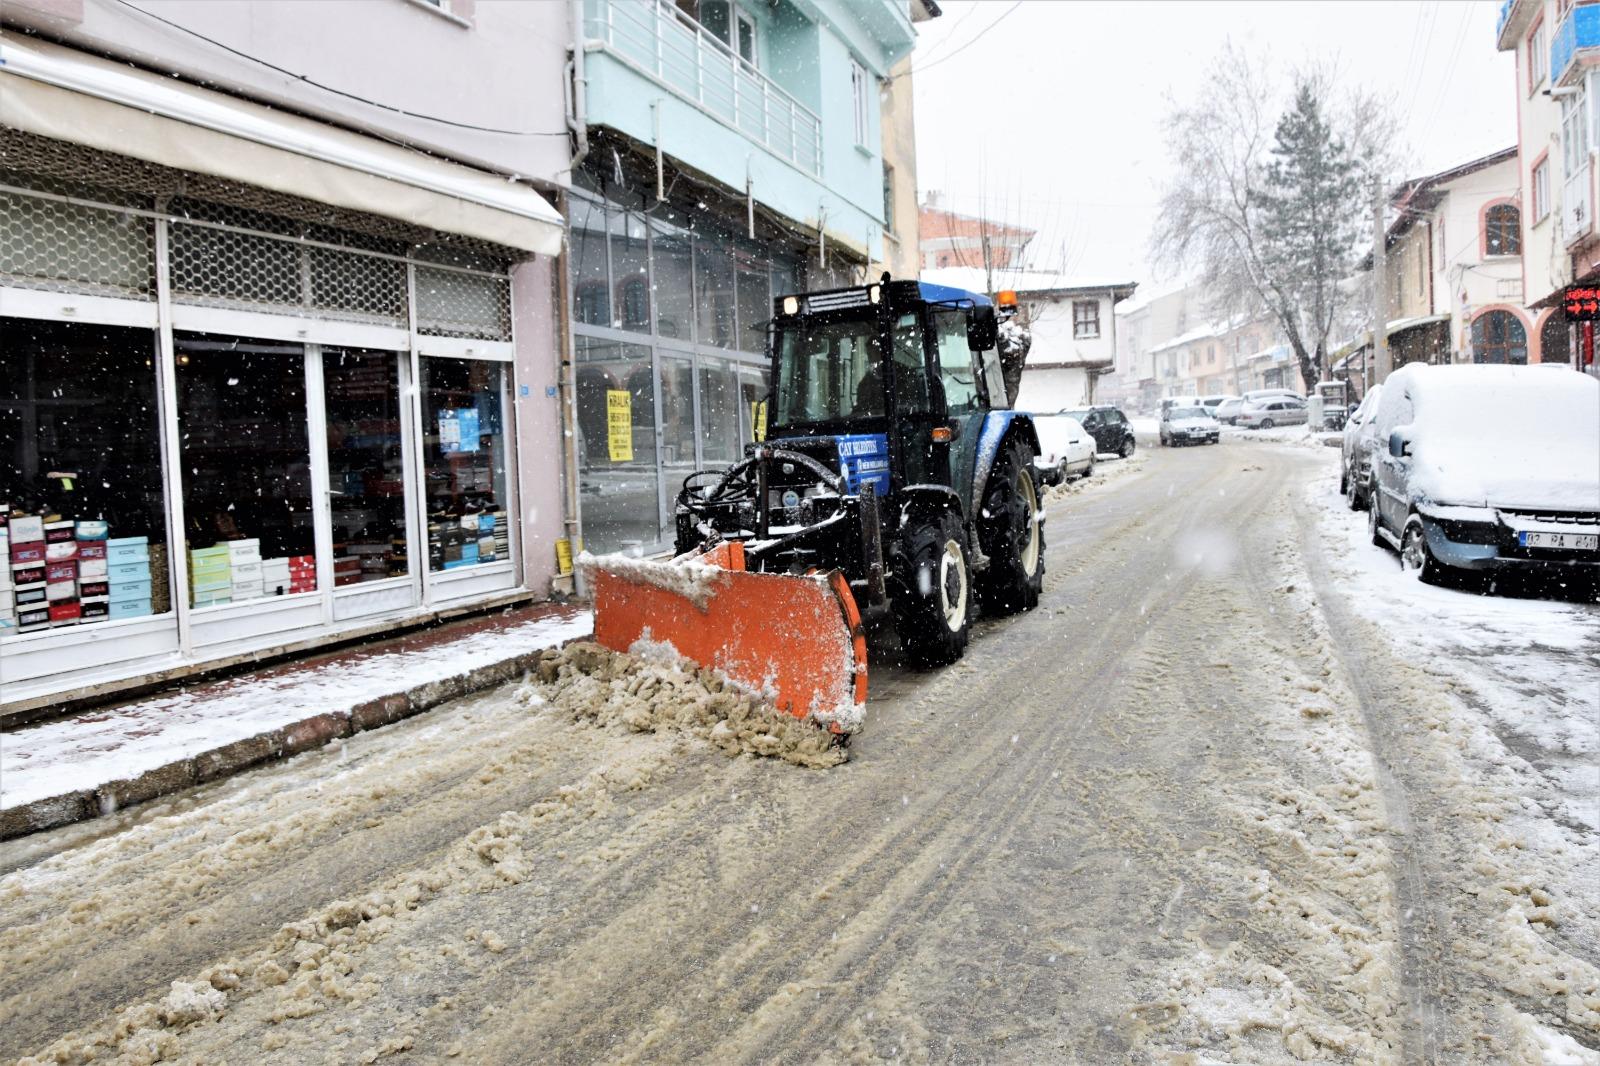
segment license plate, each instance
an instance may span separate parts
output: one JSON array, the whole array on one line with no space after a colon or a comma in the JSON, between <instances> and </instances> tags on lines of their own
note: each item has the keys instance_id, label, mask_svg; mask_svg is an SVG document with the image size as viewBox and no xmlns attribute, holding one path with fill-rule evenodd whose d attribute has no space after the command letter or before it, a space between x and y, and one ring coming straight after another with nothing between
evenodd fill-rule
<instances>
[{"instance_id":1,"label":"license plate","mask_svg":"<svg viewBox=\"0 0 1600 1066\"><path fill-rule=\"evenodd\" d=\"M1569 549L1591 551L1600 550L1600 535L1548 532L1522 531L1517 534L1520 546L1531 548Z\"/></svg>"}]
</instances>

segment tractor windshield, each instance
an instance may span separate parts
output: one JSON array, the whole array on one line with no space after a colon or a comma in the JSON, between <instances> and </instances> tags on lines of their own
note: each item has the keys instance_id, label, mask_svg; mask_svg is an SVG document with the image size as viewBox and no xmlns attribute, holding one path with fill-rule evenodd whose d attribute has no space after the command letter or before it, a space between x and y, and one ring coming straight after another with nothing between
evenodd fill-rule
<instances>
[{"instance_id":1,"label":"tractor windshield","mask_svg":"<svg viewBox=\"0 0 1600 1066\"><path fill-rule=\"evenodd\" d=\"M775 425L842 422L886 415L887 407L875 319L865 319L803 320L794 327L780 329L776 338ZM895 362L904 368L900 377L912 396L903 396L899 406L925 407L926 383L920 330L916 314L902 315L895 327Z\"/></svg>"}]
</instances>

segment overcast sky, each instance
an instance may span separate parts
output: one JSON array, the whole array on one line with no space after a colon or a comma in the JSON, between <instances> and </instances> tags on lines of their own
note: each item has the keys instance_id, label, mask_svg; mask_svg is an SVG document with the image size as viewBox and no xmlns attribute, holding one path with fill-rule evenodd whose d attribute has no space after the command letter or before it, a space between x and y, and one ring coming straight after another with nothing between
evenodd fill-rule
<instances>
[{"instance_id":1,"label":"overcast sky","mask_svg":"<svg viewBox=\"0 0 1600 1066\"><path fill-rule=\"evenodd\" d=\"M1344 78L1363 81L1392 100L1401 117L1415 174L1435 171L1516 144L1513 54L1495 51L1494 32L1499 2L1385 2L1353 0L1236 3L1188 2L1081 3L1058 0L996 0L940 0L943 16L921 25L914 59L919 191L941 190L945 206L972 214L983 210L1041 230L1036 266L1064 267L1072 273L1106 281L1134 280L1149 288L1171 287L1147 255L1147 239L1160 189L1168 177L1161 127L1169 96L1184 97L1203 81L1209 64L1230 36L1256 53L1266 52L1281 73L1310 59L1335 60Z\"/></svg>"}]
</instances>

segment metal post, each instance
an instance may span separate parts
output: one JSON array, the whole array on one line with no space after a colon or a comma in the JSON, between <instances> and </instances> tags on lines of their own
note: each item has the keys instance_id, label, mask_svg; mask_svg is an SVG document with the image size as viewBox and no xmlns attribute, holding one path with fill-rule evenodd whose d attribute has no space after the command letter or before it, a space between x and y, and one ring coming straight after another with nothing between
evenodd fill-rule
<instances>
[{"instance_id":1,"label":"metal post","mask_svg":"<svg viewBox=\"0 0 1600 1066\"><path fill-rule=\"evenodd\" d=\"M1376 383L1384 382L1391 371L1391 358L1387 342L1387 279L1384 192L1381 179L1375 177L1373 187L1374 202L1373 297L1373 360Z\"/></svg>"},{"instance_id":2,"label":"metal post","mask_svg":"<svg viewBox=\"0 0 1600 1066\"><path fill-rule=\"evenodd\" d=\"M169 523L167 532L169 587L176 619L180 651L187 657L193 650L189 581L187 571L187 532L183 492L182 464L177 405L176 362L171 313L171 287L169 269L169 222L164 218L156 218L155 225L156 283L157 293L157 364L166 511ZM164 198L156 204L159 211L165 212L167 208Z\"/></svg>"}]
</instances>

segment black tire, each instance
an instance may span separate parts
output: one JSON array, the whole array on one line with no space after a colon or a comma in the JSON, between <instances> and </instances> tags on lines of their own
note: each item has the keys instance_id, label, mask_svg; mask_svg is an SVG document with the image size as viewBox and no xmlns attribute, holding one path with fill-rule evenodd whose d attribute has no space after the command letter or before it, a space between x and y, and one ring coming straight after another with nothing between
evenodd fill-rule
<instances>
[{"instance_id":1,"label":"black tire","mask_svg":"<svg viewBox=\"0 0 1600 1066\"><path fill-rule=\"evenodd\" d=\"M1131 457L1134 453L1136 448L1136 444L1132 435L1125 437L1119 453L1122 458L1126 459Z\"/></svg>"},{"instance_id":2,"label":"black tire","mask_svg":"<svg viewBox=\"0 0 1600 1066\"><path fill-rule=\"evenodd\" d=\"M1377 497L1374 486L1369 483L1368 500L1368 531L1370 540L1373 545L1382 548L1389 548L1389 543L1381 533L1381 512L1377 504Z\"/></svg>"},{"instance_id":3,"label":"black tire","mask_svg":"<svg viewBox=\"0 0 1600 1066\"><path fill-rule=\"evenodd\" d=\"M1096 456L1092 452L1087 465L1080 476L1083 480L1091 477L1095 474Z\"/></svg>"},{"instance_id":4,"label":"black tire","mask_svg":"<svg viewBox=\"0 0 1600 1066\"><path fill-rule=\"evenodd\" d=\"M1268 429L1273 428L1275 424L1272 419L1268 418L1269 419L1263 419L1258 428L1263 429Z\"/></svg>"},{"instance_id":5,"label":"black tire","mask_svg":"<svg viewBox=\"0 0 1600 1066\"><path fill-rule=\"evenodd\" d=\"M1045 544L1043 524L1037 521L1041 508L1036 482L1031 478L1031 452L1020 440L1013 440L1002 448L989 475L979 519L979 541L990 562L978 586L985 608L995 614L1011 614L1035 608L1042 592Z\"/></svg>"},{"instance_id":6,"label":"black tire","mask_svg":"<svg viewBox=\"0 0 1600 1066\"><path fill-rule=\"evenodd\" d=\"M1361 511L1369 504L1358 481L1353 477L1345 476L1341 489L1345 497L1348 508L1353 511Z\"/></svg>"},{"instance_id":7,"label":"black tire","mask_svg":"<svg viewBox=\"0 0 1600 1066\"><path fill-rule=\"evenodd\" d=\"M894 601L894 620L908 666L925 669L947 665L961 659L968 642L974 599L967 532L959 516L948 511L937 518L909 525L903 535L897 573L902 588Z\"/></svg>"},{"instance_id":8,"label":"black tire","mask_svg":"<svg viewBox=\"0 0 1600 1066\"><path fill-rule=\"evenodd\" d=\"M1341 476L1339 488L1339 494L1348 496L1350 480L1347 467L1341 464Z\"/></svg>"},{"instance_id":9,"label":"black tire","mask_svg":"<svg viewBox=\"0 0 1600 1066\"><path fill-rule=\"evenodd\" d=\"M1434 557L1428 545L1421 519L1413 514L1408 519L1401 533L1400 563L1404 570L1418 570L1421 581L1431 585L1450 586L1454 584L1448 569Z\"/></svg>"}]
</instances>

